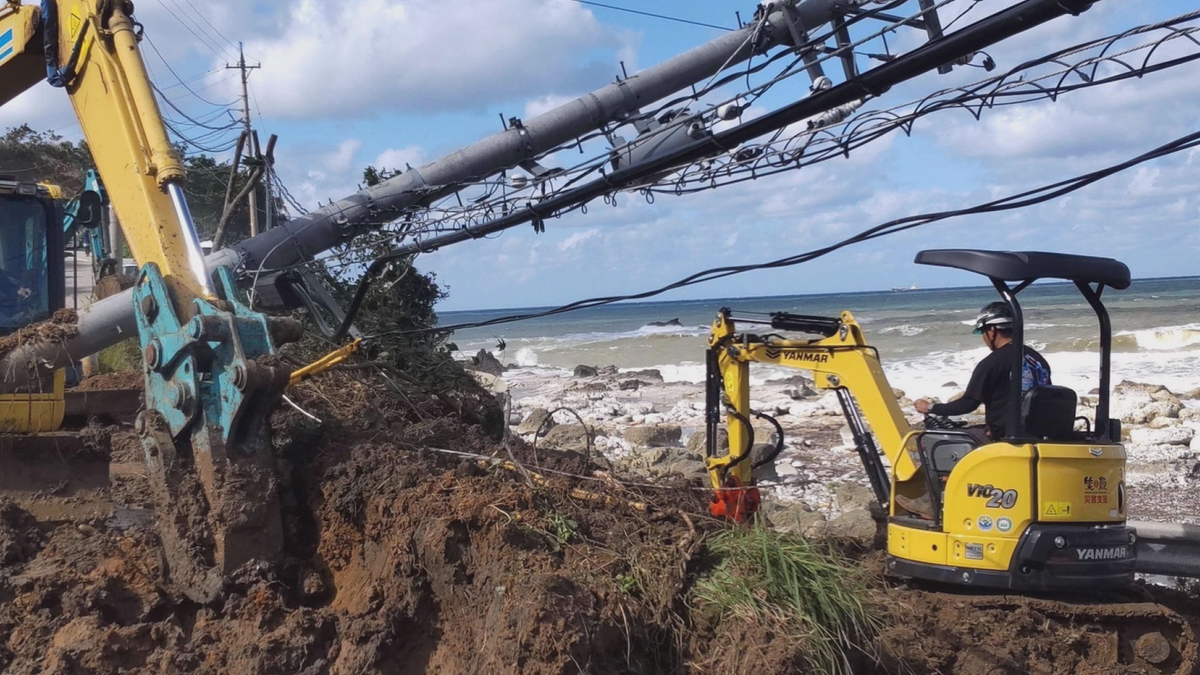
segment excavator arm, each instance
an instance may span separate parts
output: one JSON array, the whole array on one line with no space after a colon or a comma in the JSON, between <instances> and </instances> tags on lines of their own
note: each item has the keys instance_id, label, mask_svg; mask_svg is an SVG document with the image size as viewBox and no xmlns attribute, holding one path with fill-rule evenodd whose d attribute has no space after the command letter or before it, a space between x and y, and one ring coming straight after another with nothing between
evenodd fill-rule
<instances>
[{"instance_id":1,"label":"excavator arm","mask_svg":"<svg viewBox=\"0 0 1200 675\"><path fill-rule=\"evenodd\" d=\"M299 338L300 324L288 319L267 318L239 301L230 270L223 268L210 280L184 192L185 166L168 137L139 48L141 33L130 0L43 0L39 8L10 0L0 9L0 106L41 81L66 90L132 252L141 269L133 292L138 335L144 356L146 409L137 422L151 474L160 533L174 581L193 598L203 601L215 595L227 574L250 560L276 557L282 546L274 459L270 448L267 419L288 380L288 371L273 358L276 344Z\"/></svg>"},{"instance_id":2,"label":"excavator arm","mask_svg":"<svg viewBox=\"0 0 1200 675\"><path fill-rule=\"evenodd\" d=\"M909 480L918 469L904 447L911 429L884 374L876 350L867 344L860 326L848 311L835 318L804 316L781 313L771 314L769 319L735 319L729 309L721 309L711 327L708 344L706 398L707 454L706 465L715 494L710 508L714 516L743 520L756 512L760 497L753 486L752 467L767 460L751 457L755 439L751 417L771 418L750 409L749 374L751 362L811 371L817 388L836 391L870 482L881 503L886 503L891 480L882 461L876 437L897 480ZM817 334L815 339L788 339L775 334L763 336L737 332L735 323L767 325L773 330ZM730 451L720 455L716 440L722 411L726 416Z\"/></svg>"}]
</instances>

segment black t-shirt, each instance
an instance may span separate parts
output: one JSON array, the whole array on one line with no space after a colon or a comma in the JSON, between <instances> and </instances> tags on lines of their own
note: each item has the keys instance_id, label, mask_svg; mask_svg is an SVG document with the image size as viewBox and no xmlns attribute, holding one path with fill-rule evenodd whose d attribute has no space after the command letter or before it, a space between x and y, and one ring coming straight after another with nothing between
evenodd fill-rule
<instances>
[{"instance_id":1,"label":"black t-shirt","mask_svg":"<svg viewBox=\"0 0 1200 675\"><path fill-rule=\"evenodd\" d=\"M986 406L985 421L995 439L1005 436L1005 423L1008 419L1013 352L1014 346L1010 343L993 351L978 364L962 397L952 403L931 405L930 412L939 415L962 415L973 411L981 404ZM1035 384L1049 384L1050 365L1035 349L1025 346L1026 361L1031 359L1044 369L1045 379Z\"/></svg>"}]
</instances>

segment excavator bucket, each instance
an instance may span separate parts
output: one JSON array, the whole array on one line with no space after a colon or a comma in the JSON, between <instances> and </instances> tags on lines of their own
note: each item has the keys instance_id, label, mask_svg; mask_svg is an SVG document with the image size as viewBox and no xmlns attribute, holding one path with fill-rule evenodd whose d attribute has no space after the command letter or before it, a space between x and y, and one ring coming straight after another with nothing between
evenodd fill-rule
<instances>
[{"instance_id":1,"label":"excavator bucket","mask_svg":"<svg viewBox=\"0 0 1200 675\"><path fill-rule=\"evenodd\" d=\"M170 302L168 286L152 262L143 268L134 290L146 377L146 410L137 418L136 429L142 439L159 531L172 581L182 592L200 603L216 597L228 575L253 560L272 561L279 557L283 546L279 501L279 482L269 434L269 415L279 401L291 373L274 359L274 343L298 339L301 328L292 320L265 317L239 302L231 273L223 267L214 275L220 302L195 301L193 318L182 322Z\"/></svg>"}]
</instances>

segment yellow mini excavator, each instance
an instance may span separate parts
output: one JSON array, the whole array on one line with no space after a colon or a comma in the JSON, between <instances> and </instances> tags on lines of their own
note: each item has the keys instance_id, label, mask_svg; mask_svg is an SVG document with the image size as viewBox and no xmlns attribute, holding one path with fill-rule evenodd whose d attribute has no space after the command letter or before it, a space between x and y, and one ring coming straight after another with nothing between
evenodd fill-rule
<instances>
[{"instance_id":1,"label":"yellow mini excavator","mask_svg":"<svg viewBox=\"0 0 1200 675\"><path fill-rule=\"evenodd\" d=\"M712 325L707 356L707 467L715 493L710 509L715 516L743 520L755 514L760 500L751 475L752 466L773 461L784 445L780 425L774 449L761 458L751 457L755 437L750 416L767 417L750 409L749 364L761 363L812 371L817 388L836 391L875 496L888 511L887 536L888 567L894 574L957 584L1020 590L1114 589L1132 582L1135 564L1135 531L1127 526L1124 487L1125 458L1119 420L1109 419L1111 327L1101 296L1104 288L1126 289L1130 283L1129 269L1117 260L1051 253L968 250L929 250L917 254L916 263L962 269L986 276L1013 311L1013 343L1023 345L1023 321L1017 294L1038 279L1070 280L1099 317L1100 383L1095 420L1076 416L1077 394L1064 386L1040 386L1022 392L1021 349L1014 349L1012 397L1022 405L1012 407L1005 437L981 444L975 435L953 428L911 429L884 374L877 351L867 343L859 324L848 311L835 318L776 313L767 319L739 318L722 308ZM932 519L917 518L897 506L896 497L928 497L934 506ZM730 452L718 456L717 433L722 411L726 412ZM766 325L774 332L765 336L737 331L737 326ZM808 339L784 338L774 330L815 335Z\"/></svg>"}]
</instances>

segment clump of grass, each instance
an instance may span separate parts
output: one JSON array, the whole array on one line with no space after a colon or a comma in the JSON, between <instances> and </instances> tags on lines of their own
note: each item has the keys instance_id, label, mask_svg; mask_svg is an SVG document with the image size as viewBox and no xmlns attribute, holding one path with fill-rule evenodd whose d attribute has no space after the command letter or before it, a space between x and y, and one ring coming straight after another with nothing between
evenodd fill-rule
<instances>
[{"instance_id":1,"label":"clump of grass","mask_svg":"<svg viewBox=\"0 0 1200 675\"><path fill-rule=\"evenodd\" d=\"M110 373L140 370L142 362L142 355L137 339L129 339L98 352L99 369L100 373Z\"/></svg>"},{"instance_id":2,"label":"clump of grass","mask_svg":"<svg viewBox=\"0 0 1200 675\"><path fill-rule=\"evenodd\" d=\"M813 672L850 674L855 655L870 654L872 637L882 625L882 616L868 601L868 580L864 574L835 553L824 549L795 534L777 532L759 523L749 527L730 528L712 535L706 545L716 562L709 572L697 580L692 592L692 602L702 614L720 622L740 619L757 625L773 640L788 640Z\"/></svg>"}]
</instances>

